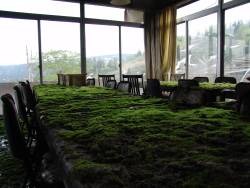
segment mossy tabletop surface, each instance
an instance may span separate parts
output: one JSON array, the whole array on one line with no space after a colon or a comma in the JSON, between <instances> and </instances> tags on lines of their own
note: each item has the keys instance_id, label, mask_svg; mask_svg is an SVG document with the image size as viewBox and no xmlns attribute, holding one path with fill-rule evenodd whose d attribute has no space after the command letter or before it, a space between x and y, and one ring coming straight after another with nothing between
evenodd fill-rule
<instances>
[{"instance_id":1,"label":"mossy tabletop surface","mask_svg":"<svg viewBox=\"0 0 250 188\"><path fill-rule=\"evenodd\" d=\"M214 83L202 82L204 83L199 83L199 88L202 89L209 90L213 90L220 89L218 90L225 89L235 89L235 84L227 83ZM161 86L172 87L177 87L178 83L177 81L162 81L160 82Z\"/></svg>"},{"instance_id":2,"label":"mossy tabletop surface","mask_svg":"<svg viewBox=\"0 0 250 188\"><path fill-rule=\"evenodd\" d=\"M109 89L91 87L65 87L53 85L35 86L39 102L38 106L40 114L44 116L46 128L52 131L57 140L62 140L64 144L63 151L73 166L70 175L80 181L84 187L153 187L157 188L162 187L178 188L183 187L242 187L250 187L250 123L231 110L220 109L208 107L192 109L171 110L170 106L166 100L154 98L147 99L125 95Z\"/></svg>"}]
</instances>

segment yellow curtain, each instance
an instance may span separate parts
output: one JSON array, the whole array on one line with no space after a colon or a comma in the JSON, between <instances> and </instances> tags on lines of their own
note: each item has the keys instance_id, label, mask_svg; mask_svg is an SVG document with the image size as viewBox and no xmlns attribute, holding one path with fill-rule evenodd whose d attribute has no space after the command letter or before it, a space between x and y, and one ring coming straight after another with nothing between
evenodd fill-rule
<instances>
[{"instance_id":1,"label":"yellow curtain","mask_svg":"<svg viewBox=\"0 0 250 188\"><path fill-rule=\"evenodd\" d=\"M176 7L174 6L172 7L168 7L161 12L160 19L160 39L161 59L162 59L161 66L162 73L163 77L162 79L164 80L168 80L169 78L169 74L171 74L175 73L176 50Z\"/></svg>"}]
</instances>

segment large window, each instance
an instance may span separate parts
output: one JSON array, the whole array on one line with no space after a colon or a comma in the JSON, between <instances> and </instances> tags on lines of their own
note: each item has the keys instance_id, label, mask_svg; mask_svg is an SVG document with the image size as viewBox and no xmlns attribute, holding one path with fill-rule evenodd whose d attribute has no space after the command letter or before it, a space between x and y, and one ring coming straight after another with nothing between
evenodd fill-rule
<instances>
[{"instance_id":1,"label":"large window","mask_svg":"<svg viewBox=\"0 0 250 188\"><path fill-rule=\"evenodd\" d=\"M178 24L177 27L177 33L176 50L176 73L181 74L186 73L186 30L185 23L181 24Z\"/></svg>"},{"instance_id":2,"label":"large window","mask_svg":"<svg viewBox=\"0 0 250 188\"><path fill-rule=\"evenodd\" d=\"M18 81L24 81L28 79L31 82L39 82L39 75L38 60L37 56L38 52L37 37L37 21L16 19L0 18L0 80L0 96L6 93L14 94L13 87ZM0 114L2 114L2 105L0 99Z\"/></svg>"},{"instance_id":3,"label":"large window","mask_svg":"<svg viewBox=\"0 0 250 188\"><path fill-rule=\"evenodd\" d=\"M28 79L32 82L38 82L39 80L38 55L38 48L37 41L38 43L37 32L37 22L32 20L11 19L5 18L0 18L0 63L0 83L18 82L19 81Z\"/></svg>"},{"instance_id":4,"label":"large window","mask_svg":"<svg viewBox=\"0 0 250 188\"><path fill-rule=\"evenodd\" d=\"M58 15L63 16L67 16L80 17L80 4L78 3L63 2L59 1L49 0L37 0L39 1L33 0L0 0L0 10L17 12L21 12L39 14Z\"/></svg>"},{"instance_id":5,"label":"large window","mask_svg":"<svg viewBox=\"0 0 250 188\"><path fill-rule=\"evenodd\" d=\"M97 78L99 73L100 74L115 74L116 78L116 80L119 80L120 76L119 71L119 30L118 26L108 26L102 25L86 24L86 45L87 67L87 71L88 77L92 77Z\"/></svg>"},{"instance_id":6,"label":"large window","mask_svg":"<svg viewBox=\"0 0 250 188\"><path fill-rule=\"evenodd\" d=\"M43 81L57 81L57 73L80 73L80 32L79 24L77 23L60 22L50 21L42 21L41 24L42 47L43 67Z\"/></svg>"},{"instance_id":7,"label":"large window","mask_svg":"<svg viewBox=\"0 0 250 188\"><path fill-rule=\"evenodd\" d=\"M121 44L122 42L122 74L141 74L145 75L146 73L145 63L144 42L144 32L142 28L141 28L122 27L121 33L122 39Z\"/></svg>"},{"instance_id":8,"label":"large window","mask_svg":"<svg viewBox=\"0 0 250 188\"><path fill-rule=\"evenodd\" d=\"M196 76L206 76L208 77L210 81L214 81L216 74L217 52L217 27L216 23L217 17L216 13L208 16L197 19L189 22L189 59L190 57L189 64L189 78L192 78Z\"/></svg>"},{"instance_id":9,"label":"large window","mask_svg":"<svg viewBox=\"0 0 250 188\"><path fill-rule=\"evenodd\" d=\"M250 77L250 17L248 13L250 9L250 3L234 8L230 9L225 12L225 61L224 59L225 65L225 75L232 76L236 77L237 81L246 81L246 77Z\"/></svg>"}]
</instances>

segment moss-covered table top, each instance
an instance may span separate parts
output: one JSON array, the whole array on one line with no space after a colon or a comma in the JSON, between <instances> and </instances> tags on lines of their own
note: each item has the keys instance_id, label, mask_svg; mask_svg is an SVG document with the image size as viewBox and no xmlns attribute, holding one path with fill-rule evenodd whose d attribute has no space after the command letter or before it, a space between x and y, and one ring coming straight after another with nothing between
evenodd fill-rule
<instances>
[{"instance_id":1,"label":"moss-covered table top","mask_svg":"<svg viewBox=\"0 0 250 188\"><path fill-rule=\"evenodd\" d=\"M208 107L192 109L171 110L170 106L166 100L153 98L145 99L138 97L128 96L108 89L83 87L79 88L65 87L53 85L49 86L35 86L39 101L38 107L40 114L44 116L43 124L61 145L61 150L60 154L64 155L66 160L72 165L67 175L79 181L82 187L164 187L178 188L185 187L189 188L198 187L250 187L250 123L243 119L233 111Z\"/></svg>"},{"instance_id":2,"label":"moss-covered table top","mask_svg":"<svg viewBox=\"0 0 250 188\"><path fill-rule=\"evenodd\" d=\"M214 90L231 89L235 89L235 84L227 83L214 83L202 82L204 83L199 83L199 88L201 89L210 90ZM176 88L178 84L178 82L176 81L162 81L160 82L161 86L171 88Z\"/></svg>"}]
</instances>

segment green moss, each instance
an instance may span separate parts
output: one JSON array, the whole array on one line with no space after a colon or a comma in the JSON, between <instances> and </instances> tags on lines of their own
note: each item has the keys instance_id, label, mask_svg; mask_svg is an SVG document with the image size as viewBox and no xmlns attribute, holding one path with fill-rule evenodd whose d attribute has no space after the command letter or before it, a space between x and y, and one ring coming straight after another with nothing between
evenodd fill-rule
<instances>
[{"instance_id":1,"label":"green moss","mask_svg":"<svg viewBox=\"0 0 250 188\"><path fill-rule=\"evenodd\" d=\"M7 186L8 187L21 187L24 180L25 173L22 162L12 157L9 153L10 152L0 152L0 185L3 187Z\"/></svg>"},{"instance_id":2,"label":"green moss","mask_svg":"<svg viewBox=\"0 0 250 188\"><path fill-rule=\"evenodd\" d=\"M210 107L206 107L191 109L171 109L169 104L164 99L133 97L105 88L72 87L50 86L36 86L36 91L38 95L40 113L46 117L45 121L48 128L56 130L58 139L65 140L65 153L71 157L74 162L72 174L77 176L88 185L93 186L95 181L101 186L112 187L112 182L119 187L220 187L219 185L226 187L244 187L246 182L250 183L248 179L248 171L242 166L250 167L250 153L249 149L250 143L250 123L241 118L236 112L227 109ZM74 153L69 149L73 145L77 146Z\"/></svg>"},{"instance_id":3,"label":"green moss","mask_svg":"<svg viewBox=\"0 0 250 188\"><path fill-rule=\"evenodd\" d=\"M235 84L227 83L210 83L202 82L204 83L199 83L199 88L207 90L223 89L235 89ZM159 83L163 86L172 87L177 87L178 83L179 82L173 81L162 81Z\"/></svg>"}]
</instances>

